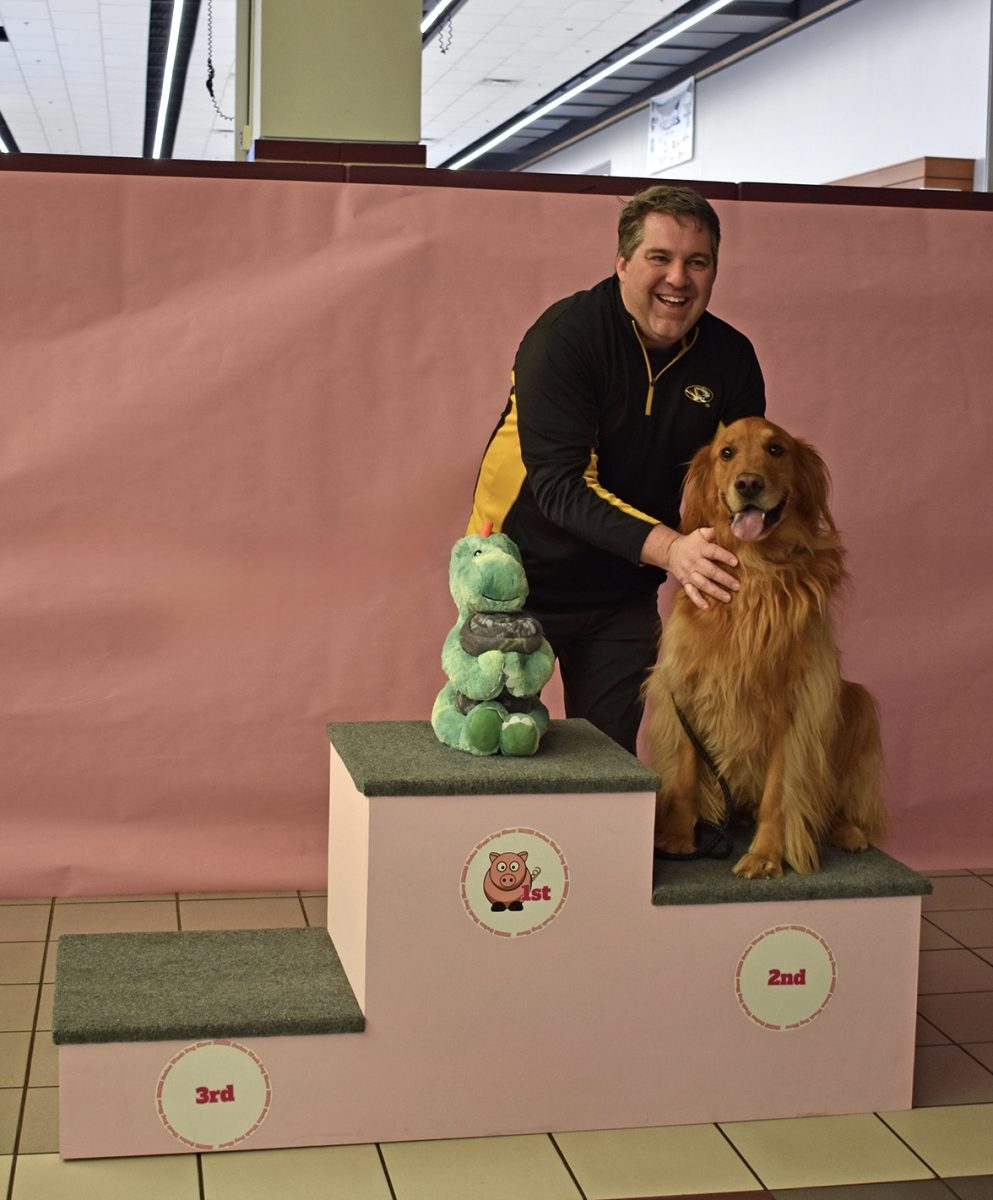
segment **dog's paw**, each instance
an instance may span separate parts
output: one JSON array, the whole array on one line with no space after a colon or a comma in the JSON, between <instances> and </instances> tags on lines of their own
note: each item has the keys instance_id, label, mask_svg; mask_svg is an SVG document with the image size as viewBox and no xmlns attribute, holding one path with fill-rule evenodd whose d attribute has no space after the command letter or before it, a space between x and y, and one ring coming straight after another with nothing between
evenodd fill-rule
<instances>
[{"instance_id":1,"label":"dog's paw","mask_svg":"<svg viewBox=\"0 0 993 1200\"><path fill-rule=\"evenodd\" d=\"M849 852L860 852L866 850L869 846L869 842L864 832L854 824L846 823L839 823L832 830L829 836L829 843L833 846Z\"/></svg>"},{"instance_id":2,"label":"dog's paw","mask_svg":"<svg viewBox=\"0 0 993 1200\"><path fill-rule=\"evenodd\" d=\"M776 878L782 875L782 864L780 860L776 860L757 854L749 852L744 855L733 868L733 874L747 879L762 878Z\"/></svg>"},{"instance_id":3,"label":"dog's paw","mask_svg":"<svg viewBox=\"0 0 993 1200\"><path fill-rule=\"evenodd\" d=\"M668 833L661 833L655 836L655 849L666 854L686 855L694 853L696 849L695 841L693 835L684 836Z\"/></svg>"}]
</instances>

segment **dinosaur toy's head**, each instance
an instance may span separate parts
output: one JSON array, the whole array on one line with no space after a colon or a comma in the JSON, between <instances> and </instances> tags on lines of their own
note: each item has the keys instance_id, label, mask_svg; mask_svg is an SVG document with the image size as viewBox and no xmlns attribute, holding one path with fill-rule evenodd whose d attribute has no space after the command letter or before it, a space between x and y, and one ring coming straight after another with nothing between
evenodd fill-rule
<instances>
[{"instance_id":1,"label":"dinosaur toy's head","mask_svg":"<svg viewBox=\"0 0 993 1200\"><path fill-rule=\"evenodd\" d=\"M519 550L513 541L501 532L487 535L470 534L456 542L452 550L450 562L450 589L459 611L465 614L476 612L511 613L522 609L527 596L528 586Z\"/></svg>"}]
</instances>

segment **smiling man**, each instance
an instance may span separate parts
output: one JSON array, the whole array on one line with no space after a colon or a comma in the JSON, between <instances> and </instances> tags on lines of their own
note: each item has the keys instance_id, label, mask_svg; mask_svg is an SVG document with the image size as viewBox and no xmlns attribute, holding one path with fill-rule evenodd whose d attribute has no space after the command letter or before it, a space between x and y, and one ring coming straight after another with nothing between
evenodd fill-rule
<instances>
[{"instance_id":1,"label":"smiling man","mask_svg":"<svg viewBox=\"0 0 993 1200\"><path fill-rule=\"evenodd\" d=\"M479 532L488 520L514 540L521 550L530 586L529 610L539 619L559 661L568 717L585 717L633 753L642 712L640 686L658 651L657 587L670 572L699 607L729 602L736 588L733 556L714 543L712 529L679 531L679 497L687 463L721 426L744 416L765 414L764 384L757 359L749 339L707 311L717 271L721 224L712 206L693 189L660 185L636 195L620 212L615 275L551 306L528 331L517 352L510 397L486 449L477 480L469 532Z\"/></svg>"}]
</instances>

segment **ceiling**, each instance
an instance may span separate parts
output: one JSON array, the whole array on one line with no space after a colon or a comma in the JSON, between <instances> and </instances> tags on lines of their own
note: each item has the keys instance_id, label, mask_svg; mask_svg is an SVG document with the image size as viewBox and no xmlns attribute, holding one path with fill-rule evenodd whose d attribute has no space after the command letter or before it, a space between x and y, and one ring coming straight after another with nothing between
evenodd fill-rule
<instances>
[{"instance_id":1,"label":"ceiling","mask_svg":"<svg viewBox=\"0 0 993 1200\"><path fill-rule=\"evenodd\" d=\"M429 166L451 166L569 90L574 98L474 159L475 168L513 169L646 103L653 95L760 48L810 22L830 15L857 0L733 0L648 53L634 57L640 48L712 7L715 0L454 0L446 15L423 35L421 129ZM138 157L149 153L172 0L0 0L0 138L25 153ZM171 158L230 161L234 156L236 0L186 0L190 7L185 42L189 57L185 86L175 100ZM581 91L578 87L624 58L622 68ZM206 88L210 42L215 107ZM422 0L426 16L438 0ZM146 91L155 95L146 107Z\"/></svg>"}]
</instances>

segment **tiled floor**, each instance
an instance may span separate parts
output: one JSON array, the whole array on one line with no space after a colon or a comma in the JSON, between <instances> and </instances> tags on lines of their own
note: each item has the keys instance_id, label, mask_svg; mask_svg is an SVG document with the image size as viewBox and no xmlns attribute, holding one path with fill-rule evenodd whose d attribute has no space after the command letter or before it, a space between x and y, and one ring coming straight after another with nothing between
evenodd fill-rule
<instances>
[{"instance_id":1,"label":"tiled floor","mask_svg":"<svg viewBox=\"0 0 993 1200\"><path fill-rule=\"evenodd\" d=\"M934 878L934 894L924 899L914 1108L909 1111L771 1121L416 1143L65 1162L57 1154L57 1060L49 1034L57 938L62 933L324 925L326 901L310 892L254 896L173 895L120 899L0 901L0 1200L269 1200L276 1195L298 1200L595 1200L684 1196L761 1197L792 1200L993 1200L993 868L944 873Z\"/></svg>"}]
</instances>

